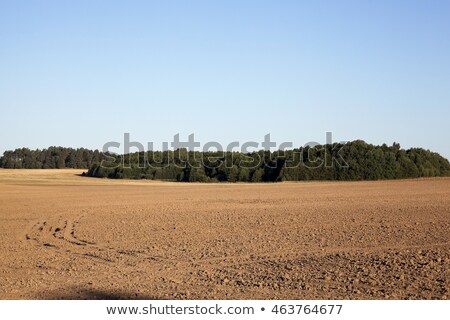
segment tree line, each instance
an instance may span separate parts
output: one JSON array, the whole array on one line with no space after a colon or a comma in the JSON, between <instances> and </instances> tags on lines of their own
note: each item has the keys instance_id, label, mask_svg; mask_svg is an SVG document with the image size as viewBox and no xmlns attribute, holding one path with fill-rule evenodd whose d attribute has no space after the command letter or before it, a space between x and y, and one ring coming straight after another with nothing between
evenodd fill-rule
<instances>
[{"instance_id":1,"label":"tree line","mask_svg":"<svg viewBox=\"0 0 450 320\"><path fill-rule=\"evenodd\" d=\"M420 148L402 149L399 144L375 146L359 140L344 144L322 145L302 148L286 151L261 151L244 154L237 152L189 152L184 149L172 151L148 152L140 152L124 155L105 163L92 166L87 173L88 176L95 177L119 179L144 179L195 182L267 182L321 180L371 180L450 176L450 165L448 160L436 153Z\"/></svg>"},{"instance_id":2,"label":"tree line","mask_svg":"<svg viewBox=\"0 0 450 320\"><path fill-rule=\"evenodd\" d=\"M81 148L52 147L41 150L33 150L22 148L11 151L5 151L0 160L0 168L23 169L58 169L67 168L88 169L86 175L92 177L119 179L144 179L195 182L267 182L321 180L370 180L450 176L450 165L448 160L436 153L420 148L402 149L399 144L377 146L357 140L344 144L321 145L284 151L256 151L251 153L229 152L193 152L182 149L172 151L138 152L125 155L113 155Z\"/></svg>"},{"instance_id":3,"label":"tree line","mask_svg":"<svg viewBox=\"0 0 450 320\"><path fill-rule=\"evenodd\" d=\"M104 156L102 153L97 150L92 151L84 148L72 149L74 148L56 147L50 147L47 149L43 149L31 150L27 148L20 148L13 151L5 151L3 155L0 159L0 168L19 169L60 169L67 168L88 169L95 165L100 164Z\"/></svg>"}]
</instances>

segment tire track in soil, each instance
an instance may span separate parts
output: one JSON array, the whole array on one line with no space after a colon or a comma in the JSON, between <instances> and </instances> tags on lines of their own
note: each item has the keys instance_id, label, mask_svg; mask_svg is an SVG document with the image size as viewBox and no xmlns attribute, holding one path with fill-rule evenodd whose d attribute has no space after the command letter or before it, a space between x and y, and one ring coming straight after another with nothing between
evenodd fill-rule
<instances>
[{"instance_id":1,"label":"tire track in soil","mask_svg":"<svg viewBox=\"0 0 450 320\"><path fill-rule=\"evenodd\" d=\"M94 242L76 237L76 230L75 226L84 218L84 214L74 221L66 219L59 220L55 223L49 223L50 219L36 222L25 235L26 241L33 241L39 246L62 251L71 254L79 254L113 263L124 261L120 258L136 259L142 262L157 262L181 264L189 264L197 266L202 265L208 265L213 263L232 264L237 260L241 262L246 261L258 261L270 259L283 259L287 257L292 257L292 250L278 250L274 252L261 253L256 256L251 254L234 255L223 257L215 257L209 258L184 260L165 258L161 256L150 255L136 251L98 245ZM322 248L303 250L297 254L302 256L319 254L324 255L342 253L361 253L370 254L380 252L387 250L399 250L424 249L423 245L387 245L375 247L352 247ZM436 243L426 245L427 248L441 247L450 246L450 241L446 242ZM98 253L109 256L109 258L102 258Z\"/></svg>"},{"instance_id":2,"label":"tire track in soil","mask_svg":"<svg viewBox=\"0 0 450 320\"><path fill-rule=\"evenodd\" d=\"M49 219L42 221L37 221L26 233L24 237L27 242L34 243L34 245L66 255L77 255L112 265L123 264L129 267L137 265L144 262L160 264L169 264L184 263L184 261L169 259L159 256L154 256L135 251L105 246L83 239L76 237L76 226L84 217L83 215L75 220L63 219Z\"/></svg>"}]
</instances>

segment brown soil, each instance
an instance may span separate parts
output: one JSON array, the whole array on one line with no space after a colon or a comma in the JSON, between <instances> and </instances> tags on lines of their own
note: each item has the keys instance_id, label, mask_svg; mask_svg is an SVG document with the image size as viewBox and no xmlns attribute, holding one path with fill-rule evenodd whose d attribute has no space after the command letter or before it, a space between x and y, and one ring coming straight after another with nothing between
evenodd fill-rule
<instances>
[{"instance_id":1,"label":"brown soil","mask_svg":"<svg viewBox=\"0 0 450 320\"><path fill-rule=\"evenodd\" d=\"M81 170L0 170L0 299L417 299L448 299L450 274L450 182L449 178L372 182L327 182L260 184L193 184L95 179L78 176Z\"/></svg>"}]
</instances>

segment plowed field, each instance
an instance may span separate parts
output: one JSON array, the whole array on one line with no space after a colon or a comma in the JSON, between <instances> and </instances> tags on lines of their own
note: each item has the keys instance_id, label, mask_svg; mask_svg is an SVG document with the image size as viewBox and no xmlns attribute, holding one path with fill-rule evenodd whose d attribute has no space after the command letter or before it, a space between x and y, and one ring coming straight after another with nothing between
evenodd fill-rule
<instances>
[{"instance_id":1,"label":"plowed field","mask_svg":"<svg viewBox=\"0 0 450 320\"><path fill-rule=\"evenodd\" d=\"M450 182L449 178L364 182L313 182L266 184L206 184L94 179L78 176L81 170L0 170L0 299L346 299L448 299L450 275Z\"/></svg>"}]
</instances>

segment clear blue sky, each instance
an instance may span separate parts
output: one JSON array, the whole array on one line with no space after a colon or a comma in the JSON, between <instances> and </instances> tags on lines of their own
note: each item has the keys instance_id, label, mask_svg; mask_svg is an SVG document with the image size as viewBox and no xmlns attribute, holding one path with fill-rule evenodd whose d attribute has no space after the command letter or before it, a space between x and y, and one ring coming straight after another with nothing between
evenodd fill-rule
<instances>
[{"instance_id":1,"label":"clear blue sky","mask_svg":"<svg viewBox=\"0 0 450 320\"><path fill-rule=\"evenodd\" d=\"M419 146L450 156L450 1L115 1L2 1L0 7L0 152L18 147L42 148L54 145L99 148L108 140L122 141L123 132L130 132L132 139L155 142L168 141L179 131L182 138L193 132L202 143L211 140L222 142L255 140L260 142L269 131L275 141L293 141L297 146L309 141L325 142L325 131L332 131L336 140L362 139L375 144L398 142L404 147Z\"/></svg>"}]
</instances>

